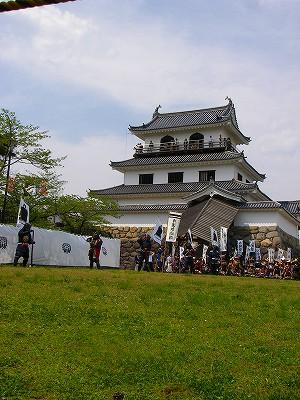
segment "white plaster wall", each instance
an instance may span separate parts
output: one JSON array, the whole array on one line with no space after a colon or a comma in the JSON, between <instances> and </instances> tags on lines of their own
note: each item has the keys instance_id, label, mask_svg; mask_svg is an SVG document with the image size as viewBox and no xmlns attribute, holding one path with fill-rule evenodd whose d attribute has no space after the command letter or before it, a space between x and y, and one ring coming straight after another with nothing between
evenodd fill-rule
<instances>
[{"instance_id":1,"label":"white plaster wall","mask_svg":"<svg viewBox=\"0 0 300 400\"><path fill-rule=\"evenodd\" d=\"M278 226L284 231L294 237L298 238L298 229L297 222L290 220L288 216L286 217L278 211L274 210L264 210L260 211L256 210L240 210L236 217L234 221L234 226L274 226L272 225Z\"/></svg>"},{"instance_id":2,"label":"white plaster wall","mask_svg":"<svg viewBox=\"0 0 300 400\"><path fill-rule=\"evenodd\" d=\"M167 211L166 213L144 213L128 214L124 215L119 218L107 217L106 219L112 224L118 226L155 226L158 220L159 222L163 224L167 224L168 215Z\"/></svg>"},{"instance_id":3,"label":"white plaster wall","mask_svg":"<svg viewBox=\"0 0 300 400\"><path fill-rule=\"evenodd\" d=\"M234 165L234 175L233 175L236 180L238 179L238 174L239 172L242 176L243 177L242 182L246 182L247 179L249 182L253 182L254 181L254 177L249 175L242 166L236 165Z\"/></svg>"},{"instance_id":4,"label":"white plaster wall","mask_svg":"<svg viewBox=\"0 0 300 400\"><path fill-rule=\"evenodd\" d=\"M144 204L185 204L186 202L181 196L175 197L176 196L168 197L158 197L160 196L155 197L139 198L132 196L132 198L119 200L118 203L120 205Z\"/></svg>"},{"instance_id":5,"label":"white plaster wall","mask_svg":"<svg viewBox=\"0 0 300 400\"><path fill-rule=\"evenodd\" d=\"M227 165L207 165L187 167L181 166L168 167L165 169L141 169L137 171L128 171L124 173L124 185L135 185L139 184L139 174L153 174L153 184L168 183L168 173L173 172L184 172L183 178L183 182L199 182L199 171L216 170L216 181L231 180L237 173L234 165Z\"/></svg>"}]
</instances>

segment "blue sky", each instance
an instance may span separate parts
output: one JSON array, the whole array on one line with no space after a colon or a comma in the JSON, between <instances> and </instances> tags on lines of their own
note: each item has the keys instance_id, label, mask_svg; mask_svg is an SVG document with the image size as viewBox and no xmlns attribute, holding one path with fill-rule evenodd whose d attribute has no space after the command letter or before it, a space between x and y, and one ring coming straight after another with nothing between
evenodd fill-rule
<instances>
[{"instance_id":1,"label":"blue sky","mask_svg":"<svg viewBox=\"0 0 300 400\"><path fill-rule=\"evenodd\" d=\"M122 183L122 175L110 169L108 161L129 158L136 140L127 131L127 126L149 121L155 107L162 104L161 112L224 105L226 96L230 96L234 101L241 130L247 136L251 136L253 142L244 148L247 159L259 172L266 173L268 179L259 187L275 200L299 199L299 125L297 119L300 101L300 0L203 0L167 1L125 0L121 1L79 0L74 2L0 14L1 37L0 72L0 107L14 111L22 122L38 125L44 130L48 130L52 138L45 144L58 155L68 155L61 173L67 182L66 192L84 195L89 188L98 189Z\"/></svg>"}]
</instances>

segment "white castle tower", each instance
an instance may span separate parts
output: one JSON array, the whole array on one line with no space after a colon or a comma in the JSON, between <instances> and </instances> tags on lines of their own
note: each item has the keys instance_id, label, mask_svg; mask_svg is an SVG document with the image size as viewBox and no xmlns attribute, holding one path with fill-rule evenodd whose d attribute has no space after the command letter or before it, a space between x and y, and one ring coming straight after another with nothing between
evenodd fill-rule
<instances>
[{"instance_id":1,"label":"white castle tower","mask_svg":"<svg viewBox=\"0 0 300 400\"><path fill-rule=\"evenodd\" d=\"M300 201L290 202L275 202L259 189L257 182L264 182L265 175L257 171L247 160L240 146L249 144L251 139L243 134L238 126L234 104L229 98L228 104L218 107L169 113L159 113L160 105L155 109L151 121L138 126L130 126L129 131L139 139L140 143L135 146L133 158L122 161L111 161L111 167L124 174L124 183L118 186L91 191L95 194L111 197L118 202L121 214L119 219L111 219L112 227L153 227L158 219L165 225L170 212L182 212L182 230L190 228L201 239L209 241L211 225L217 229L222 226L238 231L238 228L248 229L247 237L257 239L257 235L266 241L268 232L276 232L265 245L281 245L289 239L295 247L298 243L298 229L300 213Z\"/></svg>"}]
</instances>

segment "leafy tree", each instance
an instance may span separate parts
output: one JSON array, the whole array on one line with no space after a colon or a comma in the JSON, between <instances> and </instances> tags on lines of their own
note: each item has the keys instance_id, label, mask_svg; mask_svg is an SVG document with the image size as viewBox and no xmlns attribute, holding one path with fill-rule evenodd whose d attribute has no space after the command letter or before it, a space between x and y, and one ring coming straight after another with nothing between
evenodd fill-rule
<instances>
[{"instance_id":1,"label":"leafy tree","mask_svg":"<svg viewBox=\"0 0 300 400\"><path fill-rule=\"evenodd\" d=\"M7 211L13 218L10 222L16 222L20 198L22 195L30 209L30 222L37 227L52 229L61 229L68 232L76 234L85 234L90 235L95 231L99 231L99 227L107 221L105 217L109 215L114 216L118 215L118 207L114 201L97 197L82 197L75 195L61 195L62 188L64 183L54 174L47 173L41 176L17 174L14 179L14 186L13 190L9 195L8 207Z\"/></svg>"},{"instance_id":2,"label":"leafy tree","mask_svg":"<svg viewBox=\"0 0 300 400\"><path fill-rule=\"evenodd\" d=\"M36 217L34 224L41 227L57 228L58 224L63 230L74 234L89 235L96 231L99 231L101 225L108 223L106 216L118 216L118 208L115 202L106 198L81 197L76 195L64 195L56 198L46 198L44 201L43 208L39 207L39 213Z\"/></svg>"},{"instance_id":3,"label":"leafy tree","mask_svg":"<svg viewBox=\"0 0 300 400\"><path fill-rule=\"evenodd\" d=\"M10 178L10 181L7 200L6 212L6 216L10 216L5 220L8 222L12 222L16 221L19 206L20 198L23 197L30 208L30 221L34 223L34 221L40 218L40 214L44 214L45 205L49 199L58 197L62 192L64 182L60 180L60 177L53 172L46 172L38 175L34 174L28 175L19 173ZM1 179L5 179L2 176Z\"/></svg>"},{"instance_id":4,"label":"leafy tree","mask_svg":"<svg viewBox=\"0 0 300 400\"><path fill-rule=\"evenodd\" d=\"M26 195L28 187L41 187L42 182L49 187L57 188L61 187L58 176L53 171L54 168L61 165L61 161L66 157L57 158L53 157L50 149L43 148L43 141L49 137L45 131L40 131L38 127L31 125L24 125L16 118L15 113L9 111L5 109L1 109L0 114L0 196L1 206L5 204L4 217L8 221L17 213L20 197ZM17 173L15 177L7 181L7 176L11 166L16 170L22 166L23 174ZM26 165L30 170L23 169ZM6 189L8 189L7 195L5 195ZM7 182L10 187L6 187Z\"/></svg>"},{"instance_id":5,"label":"leafy tree","mask_svg":"<svg viewBox=\"0 0 300 400\"><path fill-rule=\"evenodd\" d=\"M9 165L23 164L30 167L30 171L16 173L10 180L8 189L6 210L5 214L11 216L8 222L16 221L21 196L24 198L30 209L30 221L34 226L57 229L61 228L68 232L78 234L90 234L106 222L105 216L110 215L117 216L117 204L109 199L89 196L85 198L74 195L61 195L64 183L54 171L54 168L60 166L62 161L66 157L54 158L50 150L43 147L42 142L49 137L45 131L39 131L39 127L31 125L22 125L13 112L3 109L0 113L0 190L0 199L3 205L3 194L7 183L6 172Z\"/></svg>"},{"instance_id":6,"label":"leafy tree","mask_svg":"<svg viewBox=\"0 0 300 400\"><path fill-rule=\"evenodd\" d=\"M9 111L5 109L1 109L0 116L0 174L3 174L8 165L10 156L11 156L10 165L21 164L35 167L38 171L48 172L52 169L60 165L62 160L66 157L58 158L53 158L51 150L44 148L41 142L49 137L46 131L39 131L39 127L31 125L22 125L20 121L16 118L15 113Z\"/></svg>"}]
</instances>

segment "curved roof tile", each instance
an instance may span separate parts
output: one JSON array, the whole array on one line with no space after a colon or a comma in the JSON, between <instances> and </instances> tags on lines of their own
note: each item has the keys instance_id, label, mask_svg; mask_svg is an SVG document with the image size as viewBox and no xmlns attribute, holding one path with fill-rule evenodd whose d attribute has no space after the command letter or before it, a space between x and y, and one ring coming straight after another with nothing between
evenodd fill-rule
<instances>
[{"instance_id":1,"label":"curved roof tile","mask_svg":"<svg viewBox=\"0 0 300 400\"><path fill-rule=\"evenodd\" d=\"M158 193L179 193L194 192L202 190L208 186L209 182L188 182L186 183L178 183L156 184L127 185L121 184L123 185L116 186L109 188L90 191L94 194L105 195L120 195L135 194ZM246 183L234 180L229 181L216 181L215 185L223 189L239 193L245 193L259 188L256 183Z\"/></svg>"},{"instance_id":2,"label":"curved roof tile","mask_svg":"<svg viewBox=\"0 0 300 400\"><path fill-rule=\"evenodd\" d=\"M141 157L133 158L128 160L120 161L111 161L111 165L113 168L116 167L139 166L146 165L169 164L180 163L201 162L206 161L229 160L244 157L241 153L229 151L224 152L212 153L188 154L175 155L152 157Z\"/></svg>"},{"instance_id":3,"label":"curved roof tile","mask_svg":"<svg viewBox=\"0 0 300 400\"><path fill-rule=\"evenodd\" d=\"M154 130L179 128L204 125L208 125L231 121L233 125L239 132L244 139L249 143L250 138L243 135L240 131L238 125L234 106L230 99L227 105L218 107L194 110L183 111L170 113L163 113L155 112L151 121L145 124L137 126L129 126L129 130L133 132L153 131Z\"/></svg>"}]
</instances>

